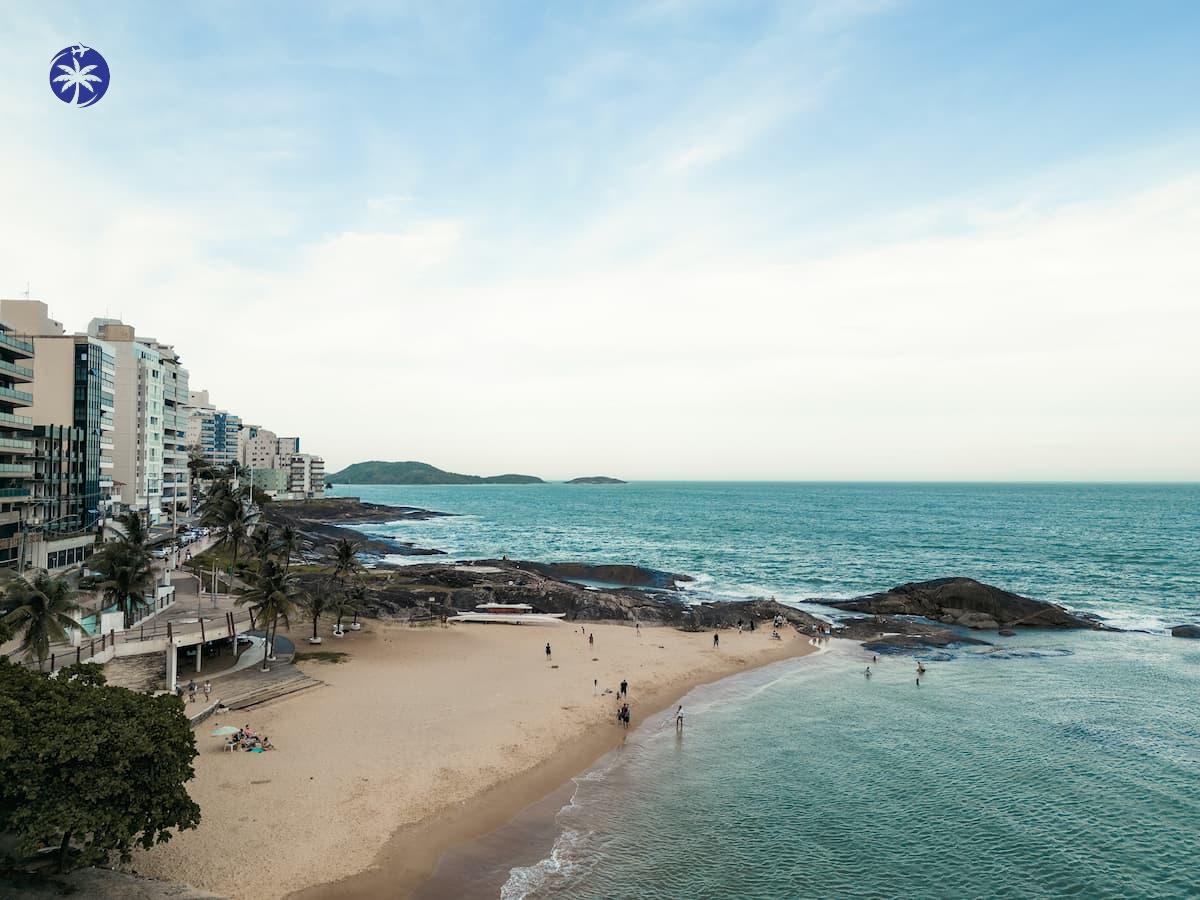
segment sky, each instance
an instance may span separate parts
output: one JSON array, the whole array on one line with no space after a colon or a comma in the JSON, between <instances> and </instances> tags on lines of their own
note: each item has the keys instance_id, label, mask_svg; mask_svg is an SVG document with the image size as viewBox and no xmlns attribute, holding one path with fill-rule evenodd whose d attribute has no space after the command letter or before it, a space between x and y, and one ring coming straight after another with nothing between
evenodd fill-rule
<instances>
[{"instance_id":1,"label":"sky","mask_svg":"<svg viewBox=\"0 0 1200 900\"><path fill-rule=\"evenodd\" d=\"M192 378L219 405L325 456L329 472L363 459L421 460L458 472L667 479L928 480L1200 480L1200 3L649 0L639 3L355 2L329 4L5 4L0 24L0 296L39 298L73 332L108 314L177 347ZM56 100L47 80L51 56L80 41L106 56L112 84L100 102L81 110Z\"/></svg>"}]
</instances>

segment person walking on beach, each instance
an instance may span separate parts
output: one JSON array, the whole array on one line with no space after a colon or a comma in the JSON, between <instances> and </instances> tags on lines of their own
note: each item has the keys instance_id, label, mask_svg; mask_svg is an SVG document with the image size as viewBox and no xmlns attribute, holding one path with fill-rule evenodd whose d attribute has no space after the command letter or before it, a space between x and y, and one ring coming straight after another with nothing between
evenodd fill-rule
<instances>
[{"instance_id":1,"label":"person walking on beach","mask_svg":"<svg viewBox=\"0 0 1200 900\"><path fill-rule=\"evenodd\" d=\"M589 646L594 646L594 634L589 632L588 639Z\"/></svg>"},{"instance_id":2,"label":"person walking on beach","mask_svg":"<svg viewBox=\"0 0 1200 900\"><path fill-rule=\"evenodd\" d=\"M640 638L640 622L635 622L635 630L636 636Z\"/></svg>"},{"instance_id":3,"label":"person walking on beach","mask_svg":"<svg viewBox=\"0 0 1200 900\"><path fill-rule=\"evenodd\" d=\"M545 646L545 655L548 662L551 658L551 646L549 642Z\"/></svg>"},{"instance_id":4,"label":"person walking on beach","mask_svg":"<svg viewBox=\"0 0 1200 900\"><path fill-rule=\"evenodd\" d=\"M598 679L593 679L593 691L595 697L598 693Z\"/></svg>"},{"instance_id":5,"label":"person walking on beach","mask_svg":"<svg viewBox=\"0 0 1200 900\"><path fill-rule=\"evenodd\" d=\"M683 732L684 716L681 705L678 705L675 717L676 732Z\"/></svg>"},{"instance_id":6,"label":"person walking on beach","mask_svg":"<svg viewBox=\"0 0 1200 900\"><path fill-rule=\"evenodd\" d=\"M719 634L714 631L713 640L713 646L716 650L719 646Z\"/></svg>"},{"instance_id":7,"label":"person walking on beach","mask_svg":"<svg viewBox=\"0 0 1200 900\"><path fill-rule=\"evenodd\" d=\"M194 703L196 699L196 684L194 680L190 680L187 687L189 699L188 703Z\"/></svg>"},{"instance_id":8,"label":"person walking on beach","mask_svg":"<svg viewBox=\"0 0 1200 900\"><path fill-rule=\"evenodd\" d=\"M212 688L210 680L206 679L203 686L203 690L205 697L206 703L209 702Z\"/></svg>"},{"instance_id":9,"label":"person walking on beach","mask_svg":"<svg viewBox=\"0 0 1200 900\"><path fill-rule=\"evenodd\" d=\"M623 679L620 684L619 690L619 694L622 698L627 697L628 684L627 680Z\"/></svg>"}]
</instances>

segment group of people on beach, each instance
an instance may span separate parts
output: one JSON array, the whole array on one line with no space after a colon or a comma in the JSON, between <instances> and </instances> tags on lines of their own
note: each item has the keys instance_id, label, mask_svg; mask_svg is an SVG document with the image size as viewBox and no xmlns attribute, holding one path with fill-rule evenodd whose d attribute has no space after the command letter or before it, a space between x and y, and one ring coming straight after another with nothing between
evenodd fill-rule
<instances>
[{"instance_id":1,"label":"group of people on beach","mask_svg":"<svg viewBox=\"0 0 1200 900\"><path fill-rule=\"evenodd\" d=\"M264 752L276 749L267 736L259 736L246 724L230 737L225 746L225 750L229 752L243 751L252 752Z\"/></svg>"}]
</instances>

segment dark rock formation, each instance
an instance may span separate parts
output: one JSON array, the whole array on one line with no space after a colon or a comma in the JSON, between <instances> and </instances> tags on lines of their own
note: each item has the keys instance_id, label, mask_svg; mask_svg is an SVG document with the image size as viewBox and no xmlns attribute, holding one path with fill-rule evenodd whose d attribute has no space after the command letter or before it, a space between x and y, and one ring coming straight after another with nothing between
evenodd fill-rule
<instances>
[{"instance_id":1,"label":"dark rock formation","mask_svg":"<svg viewBox=\"0 0 1200 900\"><path fill-rule=\"evenodd\" d=\"M441 555L443 551L416 547L409 543L386 536L372 536L346 526L399 521L407 519L422 520L451 514L410 507L396 507L362 502L356 498L330 498L319 500L273 502L263 507L263 517L274 529L289 524L300 534L300 554L306 561L318 564L331 558L333 545L341 538L346 538L358 544L363 553L379 556L390 554L405 555Z\"/></svg>"},{"instance_id":2,"label":"dark rock formation","mask_svg":"<svg viewBox=\"0 0 1200 900\"><path fill-rule=\"evenodd\" d=\"M863 648L875 653L890 653L932 648L943 648L960 645L984 645L991 646L989 642L965 635L960 632L924 619L913 619L888 616L883 618L875 617L859 617L842 621L835 630L836 636L863 641Z\"/></svg>"},{"instance_id":3,"label":"dark rock formation","mask_svg":"<svg viewBox=\"0 0 1200 900\"><path fill-rule=\"evenodd\" d=\"M904 584L887 591L847 600L819 600L815 601L841 610L872 613L878 615L915 615L976 629L995 630L1002 626L1008 629L1018 626L1032 627L1105 628L1097 619L1073 613L1058 605L1025 597L967 578L942 578L929 581Z\"/></svg>"},{"instance_id":4,"label":"dark rock formation","mask_svg":"<svg viewBox=\"0 0 1200 900\"><path fill-rule=\"evenodd\" d=\"M485 560L483 564L531 570L557 580L592 582L612 586L677 590L677 582L689 582L694 580L691 576L663 571L640 566L623 564L591 564L579 562L541 563L533 561Z\"/></svg>"},{"instance_id":5,"label":"dark rock formation","mask_svg":"<svg viewBox=\"0 0 1200 900\"><path fill-rule=\"evenodd\" d=\"M589 476L571 479L565 484L587 484L591 485L610 484L626 484L627 482L619 479L606 476Z\"/></svg>"},{"instance_id":6,"label":"dark rock formation","mask_svg":"<svg viewBox=\"0 0 1200 900\"><path fill-rule=\"evenodd\" d=\"M490 561L471 565L422 564L373 571L367 579L367 614L391 618L416 618L455 614L486 602L527 603L540 612L566 613L567 620L647 622L699 628L732 627L739 621L770 620L777 614L795 626L810 629L817 620L809 614L766 600L710 603L694 606L683 601L676 591L623 588L589 589L544 573L528 562Z\"/></svg>"},{"instance_id":7,"label":"dark rock formation","mask_svg":"<svg viewBox=\"0 0 1200 900\"><path fill-rule=\"evenodd\" d=\"M1172 628L1171 631L1172 636L1184 638L1191 638L1195 639L1200 638L1200 625L1196 624L1182 624Z\"/></svg>"}]
</instances>

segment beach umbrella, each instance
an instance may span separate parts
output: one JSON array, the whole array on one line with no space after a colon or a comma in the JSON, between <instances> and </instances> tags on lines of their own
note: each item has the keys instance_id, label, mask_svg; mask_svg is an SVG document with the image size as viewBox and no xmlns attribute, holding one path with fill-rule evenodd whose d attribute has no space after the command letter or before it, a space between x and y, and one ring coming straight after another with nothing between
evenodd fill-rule
<instances>
[{"instance_id":1,"label":"beach umbrella","mask_svg":"<svg viewBox=\"0 0 1200 900\"><path fill-rule=\"evenodd\" d=\"M220 726L211 733L213 737L232 735L237 733L238 729L232 726Z\"/></svg>"}]
</instances>

